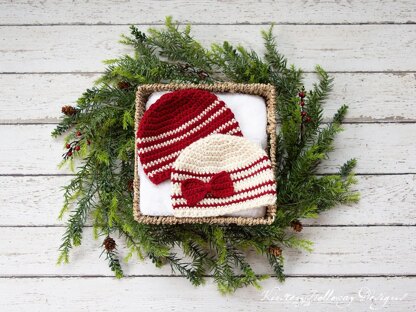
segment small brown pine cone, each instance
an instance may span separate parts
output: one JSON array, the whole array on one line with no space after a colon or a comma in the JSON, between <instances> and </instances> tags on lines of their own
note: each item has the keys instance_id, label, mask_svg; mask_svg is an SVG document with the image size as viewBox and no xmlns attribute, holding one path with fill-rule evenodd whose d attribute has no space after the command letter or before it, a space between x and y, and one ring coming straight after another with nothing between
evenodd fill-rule
<instances>
[{"instance_id":1,"label":"small brown pine cone","mask_svg":"<svg viewBox=\"0 0 416 312\"><path fill-rule=\"evenodd\" d=\"M201 71L198 72L198 75L201 80L205 80L209 75L205 72L201 70Z\"/></svg>"},{"instance_id":2,"label":"small brown pine cone","mask_svg":"<svg viewBox=\"0 0 416 312\"><path fill-rule=\"evenodd\" d=\"M183 70L185 70L189 68L189 64L185 63L178 63L178 67Z\"/></svg>"},{"instance_id":3,"label":"small brown pine cone","mask_svg":"<svg viewBox=\"0 0 416 312\"><path fill-rule=\"evenodd\" d=\"M77 111L77 109L75 107L67 105L68 106L63 106L61 110L63 114L67 115L65 116L70 116L74 115Z\"/></svg>"},{"instance_id":4,"label":"small brown pine cone","mask_svg":"<svg viewBox=\"0 0 416 312\"><path fill-rule=\"evenodd\" d=\"M129 180L128 183L128 190L129 192L133 192L134 188L134 185L133 180Z\"/></svg>"},{"instance_id":5,"label":"small brown pine cone","mask_svg":"<svg viewBox=\"0 0 416 312\"><path fill-rule=\"evenodd\" d=\"M129 83L125 81L119 81L117 85L120 90L125 90L130 88L131 87L130 83Z\"/></svg>"},{"instance_id":6,"label":"small brown pine cone","mask_svg":"<svg viewBox=\"0 0 416 312\"><path fill-rule=\"evenodd\" d=\"M268 252L272 255L276 257L278 257L282 255L282 249L280 247L273 245L272 245L268 248Z\"/></svg>"},{"instance_id":7,"label":"small brown pine cone","mask_svg":"<svg viewBox=\"0 0 416 312\"><path fill-rule=\"evenodd\" d=\"M301 232L303 228L303 227L302 223L298 220L295 220L291 222L291 226L293 230L297 232Z\"/></svg>"},{"instance_id":8,"label":"small brown pine cone","mask_svg":"<svg viewBox=\"0 0 416 312\"><path fill-rule=\"evenodd\" d=\"M113 251L116 247L116 243L114 239L108 236L107 236L104 241L103 244L104 248L108 251Z\"/></svg>"}]
</instances>

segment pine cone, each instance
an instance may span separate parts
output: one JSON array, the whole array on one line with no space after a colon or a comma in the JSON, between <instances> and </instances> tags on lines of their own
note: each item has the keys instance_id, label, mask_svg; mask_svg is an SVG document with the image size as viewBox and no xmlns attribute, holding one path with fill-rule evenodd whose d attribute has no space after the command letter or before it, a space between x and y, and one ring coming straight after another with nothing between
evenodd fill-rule
<instances>
[{"instance_id":1,"label":"pine cone","mask_svg":"<svg viewBox=\"0 0 416 312\"><path fill-rule=\"evenodd\" d=\"M188 63L178 63L178 67L182 70L185 70L189 68L190 67Z\"/></svg>"},{"instance_id":2,"label":"pine cone","mask_svg":"<svg viewBox=\"0 0 416 312\"><path fill-rule=\"evenodd\" d=\"M120 90L125 90L130 88L131 87L130 83L129 83L125 81L119 81L117 85Z\"/></svg>"},{"instance_id":3,"label":"pine cone","mask_svg":"<svg viewBox=\"0 0 416 312\"><path fill-rule=\"evenodd\" d=\"M303 227L302 223L298 220L295 220L291 222L291 226L293 230L297 232L301 232L303 228Z\"/></svg>"},{"instance_id":4,"label":"pine cone","mask_svg":"<svg viewBox=\"0 0 416 312\"><path fill-rule=\"evenodd\" d=\"M278 257L282 255L282 249L280 247L273 245L272 245L268 248L268 252L272 255L276 257Z\"/></svg>"},{"instance_id":5,"label":"pine cone","mask_svg":"<svg viewBox=\"0 0 416 312\"><path fill-rule=\"evenodd\" d=\"M209 75L205 72L201 70L199 72L198 70L198 75L201 80L205 80Z\"/></svg>"},{"instance_id":6,"label":"pine cone","mask_svg":"<svg viewBox=\"0 0 416 312\"><path fill-rule=\"evenodd\" d=\"M128 190L129 192L133 192L134 188L134 184L133 180L129 180L128 183Z\"/></svg>"},{"instance_id":7,"label":"pine cone","mask_svg":"<svg viewBox=\"0 0 416 312\"><path fill-rule=\"evenodd\" d=\"M76 114L77 110L75 107L67 105L68 106L63 106L61 110L63 114L65 114L67 116L71 116L75 114Z\"/></svg>"},{"instance_id":8,"label":"pine cone","mask_svg":"<svg viewBox=\"0 0 416 312\"><path fill-rule=\"evenodd\" d=\"M104 248L108 251L113 251L116 247L116 243L114 239L108 236L107 236L104 241L103 244Z\"/></svg>"}]
</instances>

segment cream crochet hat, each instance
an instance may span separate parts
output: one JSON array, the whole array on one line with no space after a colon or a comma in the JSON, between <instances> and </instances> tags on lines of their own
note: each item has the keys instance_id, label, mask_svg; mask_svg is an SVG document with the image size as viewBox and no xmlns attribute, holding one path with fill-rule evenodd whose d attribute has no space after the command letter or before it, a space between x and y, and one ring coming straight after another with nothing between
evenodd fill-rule
<instances>
[{"instance_id":1,"label":"cream crochet hat","mask_svg":"<svg viewBox=\"0 0 416 312\"><path fill-rule=\"evenodd\" d=\"M193 143L183 150L172 166L171 178L172 186L171 196L174 216L179 217L201 217L218 216L262 206L275 204L276 198L276 184L271 162L264 150L256 144L243 137L220 134L212 134Z\"/></svg>"}]
</instances>

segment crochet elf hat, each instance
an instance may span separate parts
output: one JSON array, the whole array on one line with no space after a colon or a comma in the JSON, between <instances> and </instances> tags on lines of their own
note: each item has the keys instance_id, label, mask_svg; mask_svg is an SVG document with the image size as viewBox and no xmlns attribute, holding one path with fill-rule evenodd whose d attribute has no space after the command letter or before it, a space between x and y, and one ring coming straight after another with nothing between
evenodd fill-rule
<instances>
[{"instance_id":1,"label":"crochet elf hat","mask_svg":"<svg viewBox=\"0 0 416 312\"><path fill-rule=\"evenodd\" d=\"M172 165L183 149L199 139L214 133L218 133L242 136L242 133L232 111L226 107L224 102L218 99L216 95L208 91L197 89L184 89L175 91L165 94L158 99L144 114L139 125L136 136L137 150L144 171L149 178L154 184L158 184L170 178L171 170Z\"/></svg>"},{"instance_id":2,"label":"crochet elf hat","mask_svg":"<svg viewBox=\"0 0 416 312\"><path fill-rule=\"evenodd\" d=\"M171 197L174 217L206 217L223 215L252 208L274 204L276 200L276 184L270 160L263 149L245 138L241 137L219 134L213 134L192 144L183 151L173 164L171 177L172 189Z\"/></svg>"}]
</instances>

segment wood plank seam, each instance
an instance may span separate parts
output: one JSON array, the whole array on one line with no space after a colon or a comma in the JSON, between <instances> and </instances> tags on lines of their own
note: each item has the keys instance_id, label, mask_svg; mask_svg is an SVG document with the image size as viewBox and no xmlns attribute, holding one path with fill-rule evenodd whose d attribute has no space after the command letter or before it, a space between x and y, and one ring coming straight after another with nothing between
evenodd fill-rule
<instances>
[{"instance_id":1,"label":"wood plank seam","mask_svg":"<svg viewBox=\"0 0 416 312\"><path fill-rule=\"evenodd\" d=\"M285 276L290 279L295 278L309 278L313 279L326 278L393 278L397 277L412 278L416 278L416 274L327 274L329 275L321 274L315 274L311 275L301 274L286 274ZM11 279L57 279L55 278L64 279L72 279L76 278L89 279L101 278L106 279L112 279L117 280L116 278L110 275L81 274L65 275L51 275L42 274L38 275L0 275L0 279L4 280ZM182 275L173 275L163 274L159 275L153 274L145 274L141 275L135 274L126 274L122 279L136 278L134 279L147 278L169 278L182 279L186 276ZM213 278L215 275L208 274L206 275L202 275L206 278ZM272 274L268 274L271 279L277 276ZM278 281L276 281L276 285L280 285ZM258 274L255 276L260 276L263 274Z\"/></svg>"},{"instance_id":2,"label":"wood plank seam","mask_svg":"<svg viewBox=\"0 0 416 312\"><path fill-rule=\"evenodd\" d=\"M191 22L190 25L201 26L268 26L272 24L279 26L348 26L352 25L356 26L377 25L416 25L416 22L412 21L402 22L354 22L350 23L346 22L330 22L326 23L312 22L284 22L266 21L259 23L240 22L230 23L207 23ZM0 23L0 27L48 27L55 26L53 27L66 26L128 26L132 25L141 26L162 26L166 25L162 22L156 23L85 23L79 23L75 22L73 23L38 23L40 24L32 23L3 23L5 24ZM181 22L178 24L184 26L189 24L185 22Z\"/></svg>"}]
</instances>

